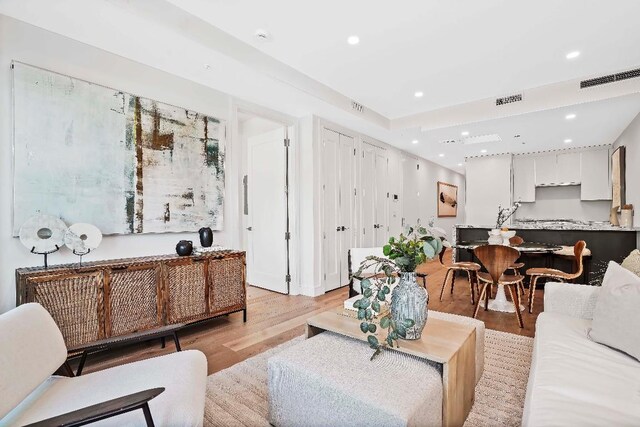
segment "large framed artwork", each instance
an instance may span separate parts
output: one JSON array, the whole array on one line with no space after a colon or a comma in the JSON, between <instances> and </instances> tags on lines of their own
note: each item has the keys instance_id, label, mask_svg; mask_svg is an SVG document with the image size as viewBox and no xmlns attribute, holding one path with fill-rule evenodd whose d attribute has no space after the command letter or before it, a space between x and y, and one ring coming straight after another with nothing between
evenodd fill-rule
<instances>
[{"instance_id":1,"label":"large framed artwork","mask_svg":"<svg viewBox=\"0 0 640 427\"><path fill-rule=\"evenodd\" d=\"M151 233L193 231L205 225L219 231L223 225L224 193L225 125L220 120L210 116L141 97L14 61L14 178L13 235L17 234L26 219L38 212L59 216L68 223L85 222L94 224L105 234Z\"/></svg>"},{"instance_id":2,"label":"large framed artwork","mask_svg":"<svg viewBox=\"0 0 640 427\"><path fill-rule=\"evenodd\" d=\"M612 154L611 160L612 184L612 208L617 207L619 211L626 203L626 186L625 173L626 169L625 154L625 146L619 146Z\"/></svg>"},{"instance_id":3,"label":"large framed artwork","mask_svg":"<svg viewBox=\"0 0 640 427\"><path fill-rule=\"evenodd\" d=\"M457 200L458 186L438 181L437 184L437 211L438 217L456 217L458 204Z\"/></svg>"}]
</instances>

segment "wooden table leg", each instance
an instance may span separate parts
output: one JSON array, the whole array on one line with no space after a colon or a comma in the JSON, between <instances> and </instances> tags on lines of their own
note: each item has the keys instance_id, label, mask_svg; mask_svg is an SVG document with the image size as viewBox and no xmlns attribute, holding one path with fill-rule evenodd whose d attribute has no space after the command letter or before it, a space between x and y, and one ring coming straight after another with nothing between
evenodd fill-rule
<instances>
[{"instance_id":1,"label":"wooden table leg","mask_svg":"<svg viewBox=\"0 0 640 427\"><path fill-rule=\"evenodd\" d=\"M475 397L475 388L476 368L475 363L476 333L475 328L452 359L447 363L443 363L443 426L462 426L466 419L473 405Z\"/></svg>"}]
</instances>

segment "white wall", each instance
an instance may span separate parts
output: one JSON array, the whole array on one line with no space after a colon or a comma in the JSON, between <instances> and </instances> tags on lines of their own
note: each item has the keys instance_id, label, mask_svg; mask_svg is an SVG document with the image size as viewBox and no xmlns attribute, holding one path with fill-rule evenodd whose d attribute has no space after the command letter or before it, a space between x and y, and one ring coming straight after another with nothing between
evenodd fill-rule
<instances>
[{"instance_id":1,"label":"white wall","mask_svg":"<svg viewBox=\"0 0 640 427\"><path fill-rule=\"evenodd\" d=\"M618 138L613 145L613 150L622 145L624 145L626 149L626 204L632 204L634 207L634 227L640 227L640 218L637 213L640 211L640 113L634 119ZM640 231L638 234L638 242L637 246L640 247Z\"/></svg>"},{"instance_id":2,"label":"white wall","mask_svg":"<svg viewBox=\"0 0 640 427\"><path fill-rule=\"evenodd\" d=\"M11 237L13 181L12 126L12 75L10 64L12 60L16 60L156 100L198 111L223 119L229 119L231 100L228 95L89 46L0 15L0 232L0 313L9 309L15 305L15 286L14 271L17 267L41 265L42 257L30 254L20 243L18 239ZM197 240L197 233L179 234L170 234L114 236L105 237L100 247L84 258L90 260L173 253L177 241L184 238ZM215 243L231 246L237 245L235 234L227 232L237 228L239 190L235 178L238 170L236 149L227 141L225 231L215 234ZM50 256L50 263L77 262L77 258L64 248Z\"/></svg>"},{"instance_id":3,"label":"white wall","mask_svg":"<svg viewBox=\"0 0 640 427\"><path fill-rule=\"evenodd\" d=\"M608 221L611 203L609 200L589 201L581 201L580 186L574 186L544 187L537 187L535 191L535 202L529 203L523 203L514 216L519 219L566 219L586 221Z\"/></svg>"},{"instance_id":4,"label":"white wall","mask_svg":"<svg viewBox=\"0 0 640 427\"><path fill-rule=\"evenodd\" d=\"M466 159L466 223L474 225L493 226L496 222L499 206L506 207L511 206L511 155L500 155Z\"/></svg>"}]
</instances>

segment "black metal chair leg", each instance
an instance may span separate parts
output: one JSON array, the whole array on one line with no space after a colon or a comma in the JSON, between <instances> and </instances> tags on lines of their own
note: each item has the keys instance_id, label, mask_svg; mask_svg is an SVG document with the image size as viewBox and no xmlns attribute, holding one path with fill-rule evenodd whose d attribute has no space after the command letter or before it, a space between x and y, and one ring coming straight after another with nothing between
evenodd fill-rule
<instances>
[{"instance_id":1,"label":"black metal chair leg","mask_svg":"<svg viewBox=\"0 0 640 427\"><path fill-rule=\"evenodd\" d=\"M87 351L83 351L82 355L81 356L77 370L75 375L78 376L80 376L84 367L88 353Z\"/></svg>"},{"instance_id":2,"label":"black metal chair leg","mask_svg":"<svg viewBox=\"0 0 640 427\"><path fill-rule=\"evenodd\" d=\"M148 404L149 403L145 403L142 407L147 427L155 427L150 411Z\"/></svg>"},{"instance_id":3,"label":"black metal chair leg","mask_svg":"<svg viewBox=\"0 0 640 427\"><path fill-rule=\"evenodd\" d=\"M243 322L246 323L247 321L247 311L245 308L243 311Z\"/></svg>"},{"instance_id":4,"label":"black metal chair leg","mask_svg":"<svg viewBox=\"0 0 640 427\"><path fill-rule=\"evenodd\" d=\"M166 341L164 336L162 337L161 338L161 348L163 348L164 350L166 343Z\"/></svg>"},{"instance_id":5,"label":"black metal chair leg","mask_svg":"<svg viewBox=\"0 0 640 427\"><path fill-rule=\"evenodd\" d=\"M181 348L177 334L177 332L173 332L173 339L175 344L176 350L177 351L181 351Z\"/></svg>"}]
</instances>

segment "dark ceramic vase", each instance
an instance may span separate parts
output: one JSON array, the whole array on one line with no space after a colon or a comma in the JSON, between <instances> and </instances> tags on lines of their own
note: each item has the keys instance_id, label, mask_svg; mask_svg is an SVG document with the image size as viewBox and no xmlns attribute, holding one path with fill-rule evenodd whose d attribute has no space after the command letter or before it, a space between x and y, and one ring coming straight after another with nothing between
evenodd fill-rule
<instances>
[{"instance_id":1,"label":"dark ceramic vase","mask_svg":"<svg viewBox=\"0 0 640 427\"><path fill-rule=\"evenodd\" d=\"M211 247L213 242L213 232L211 228L207 227L203 227L199 230L199 234L200 242L202 247Z\"/></svg>"},{"instance_id":2,"label":"dark ceramic vase","mask_svg":"<svg viewBox=\"0 0 640 427\"><path fill-rule=\"evenodd\" d=\"M192 241L182 240L181 239L176 246L176 251L178 255L183 256L187 256L191 255L193 250L193 246Z\"/></svg>"}]
</instances>

